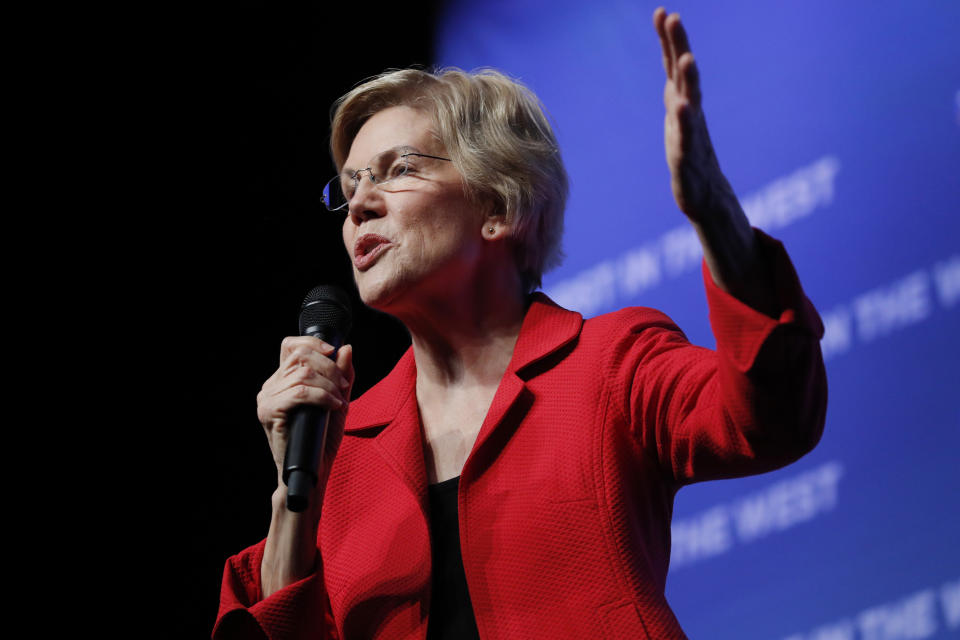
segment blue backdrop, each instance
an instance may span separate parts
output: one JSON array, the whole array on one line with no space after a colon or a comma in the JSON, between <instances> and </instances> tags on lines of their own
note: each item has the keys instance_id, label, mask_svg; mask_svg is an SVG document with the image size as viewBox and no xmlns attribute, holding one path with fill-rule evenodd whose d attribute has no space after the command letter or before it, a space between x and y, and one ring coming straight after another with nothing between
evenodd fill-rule
<instances>
[{"instance_id":1,"label":"blue backdrop","mask_svg":"<svg viewBox=\"0 0 960 640\"><path fill-rule=\"evenodd\" d=\"M836 640L955 637L960 634L960 388L954 376L960 350L957 334L960 282L960 2L807 2L677 2L667 9L681 12L701 71L705 111L721 164L754 224L784 242L827 328L823 343L831 392L825 435L817 450L797 463L772 474L687 487L677 497L668 597L691 638ZM651 25L653 2L584 3L576 0L448 2L437 33L438 64L468 68L492 66L522 80L540 96L554 121L571 180L563 266L547 276L544 289L559 302L591 316L629 305L653 306L668 313L695 343L713 347L701 282L699 244L672 200L663 150L663 78L658 41Z\"/></svg>"}]
</instances>

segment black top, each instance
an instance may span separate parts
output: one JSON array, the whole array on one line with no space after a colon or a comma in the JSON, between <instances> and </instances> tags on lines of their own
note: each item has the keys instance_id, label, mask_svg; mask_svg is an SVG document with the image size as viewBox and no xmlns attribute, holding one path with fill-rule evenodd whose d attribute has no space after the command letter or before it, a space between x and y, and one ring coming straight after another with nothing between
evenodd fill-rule
<instances>
[{"instance_id":1,"label":"black top","mask_svg":"<svg viewBox=\"0 0 960 640\"><path fill-rule=\"evenodd\" d=\"M440 483L429 485L430 529L432 545L432 593L427 634L427 640L474 639L480 640L467 586L460 547L457 503L459 476Z\"/></svg>"}]
</instances>

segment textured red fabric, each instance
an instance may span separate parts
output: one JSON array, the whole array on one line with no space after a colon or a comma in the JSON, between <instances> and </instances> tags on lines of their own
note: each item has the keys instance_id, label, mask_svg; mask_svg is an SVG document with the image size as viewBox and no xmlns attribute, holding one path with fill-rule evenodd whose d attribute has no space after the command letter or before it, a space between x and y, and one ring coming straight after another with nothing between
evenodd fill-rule
<instances>
[{"instance_id":1,"label":"textured red fabric","mask_svg":"<svg viewBox=\"0 0 960 640\"><path fill-rule=\"evenodd\" d=\"M762 472L787 464L814 447L822 431L826 405L826 381L819 346L823 324L805 296L781 244L757 233L775 278L782 314L776 319L755 311L717 288L704 266L704 275L717 352L691 345L666 315L648 308L629 308L586 321L537 294L527 313L515 351L461 475L458 506L464 568L480 635L487 639L600 637L673 639L685 637L664 596L670 546L670 524L675 491L688 482ZM217 637L425 638L430 602L430 547L424 449L415 394L416 365L411 350L385 379L351 405L346 433L330 476L318 540L323 570L258 602L261 544L227 560Z\"/></svg>"}]
</instances>

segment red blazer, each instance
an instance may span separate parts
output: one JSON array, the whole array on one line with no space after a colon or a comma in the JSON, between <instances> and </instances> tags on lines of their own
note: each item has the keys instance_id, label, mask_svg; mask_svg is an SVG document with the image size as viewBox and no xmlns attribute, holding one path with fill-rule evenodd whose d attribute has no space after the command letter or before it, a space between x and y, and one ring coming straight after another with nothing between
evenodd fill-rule
<instances>
[{"instance_id":1,"label":"red blazer","mask_svg":"<svg viewBox=\"0 0 960 640\"><path fill-rule=\"evenodd\" d=\"M716 352L691 345L666 315L648 308L630 308L585 321L536 294L525 317L515 351L460 477L458 501L460 536L465 573L480 635L484 639L585 638L685 638L663 594L670 552L670 522L675 491L688 482L768 471L791 462L810 450L821 436L826 406L826 382L819 345L823 324L802 291L782 245L763 236L782 311L778 319L759 313L718 289L703 266ZM258 576L263 543L227 560L215 637L289 638L425 638L431 599L431 561L424 445L415 392L416 363L410 350L387 377L351 405L345 434L325 495L318 541L321 559L316 574L262 600Z\"/></svg>"}]
</instances>

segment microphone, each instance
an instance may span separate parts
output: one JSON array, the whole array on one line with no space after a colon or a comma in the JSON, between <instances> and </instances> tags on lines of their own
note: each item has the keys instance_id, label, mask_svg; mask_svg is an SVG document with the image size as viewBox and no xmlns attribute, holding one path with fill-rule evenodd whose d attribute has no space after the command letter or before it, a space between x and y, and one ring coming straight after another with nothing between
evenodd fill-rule
<instances>
[{"instance_id":1,"label":"microphone","mask_svg":"<svg viewBox=\"0 0 960 640\"><path fill-rule=\"evenodd\" d=\"M313 405L302 405L290 410L288 417L288 438L284 461L282 478L288 489L286 504L289 511L300 512L306 509L310 494L318 480L318 466L322 459L329 417L329 413L325 408ZM299 316L300 335L316 337L333 346L335 350L330 358L334 359L350 328L352 319L350 300L344 291L334 285L320 285L311 290L304 299Z\"/></svg>"}]
</instances>

